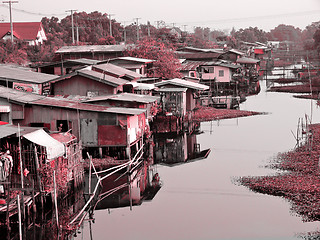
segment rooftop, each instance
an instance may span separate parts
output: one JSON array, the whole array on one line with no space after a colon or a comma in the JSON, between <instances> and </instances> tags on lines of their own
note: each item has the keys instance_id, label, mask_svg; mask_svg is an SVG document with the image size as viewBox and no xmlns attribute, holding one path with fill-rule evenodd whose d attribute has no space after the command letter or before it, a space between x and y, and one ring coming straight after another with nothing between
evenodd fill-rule
<instances>
[{"instance_id":1,"label":"rooftop","mask_svg":"<svg viewBox=\"0 0 320 240\"><path fill-rule=\"evenodd\" d=\"M40 22L14 22L13 24L14 36L22 40L35 40L39 31L42 27L42 23ZM0 38L1 38L9 32L11 32L11 30L10 23L0 23Z\"/></svg>"},{"instance_id":2,"label":"rooftop","mask_svg":"<svg viewBox=\"0 0 320 240\"><path fill-rule=\"evenodd\" d=\"M148 103L152 103L158 100L160 98L158 97L148 95L144 95L129 93L122 93L120 94L114 95L100 96L94 97L88 100L84 101L85 102L91 102L108 100L115 101L124 101L133 102Z\"/></svg>"},{"instance_id":3,"label":"rooftop","mask_svg":"<svg viewBox=\"0 0 320 240\"><path fill-rule=\"evenodd\" d=\"M112 74L117 76L118 77L127 77L131 79L141 78L142 76L142 75L135 72L119 66L117 66L113 64L107 63L103 63L105 64L100 64L92 66L92 69Z\"/></svg>"},{"instance_id":4,"label":"rooftop","mask_svg":"<svg viewBox=\"0 0 320 240\"><path fill-rule=\"evenodd\" d=\"M57 50L56 53L57 54L72 53L82 53L101 52L121 52L125 51L128 46L129 45L84 45L80 46L64 46Z\"/></svg>"},{"instance_id":5,"label":"rooftop","mask_svg":"<svg viewBox=\"0 0 320 240\"><path fill-rule=\"evenodd\" d=\"M0 98L3 98L20 103L35 105L55 107L61 108L72 109L87 111L99 112L110 113L114 113L130 115L134 115L144 113L145 111L144 109L128 108L119 108L109 107L91 104L84 103L80 103L76 101L67 100L59 98L52 97L48 97L31 93L27 93L4 87L0 86Z\"/></svg>"},{"instance_id":6,"label":"rooftop","mask_svg":"<svg viewBox=\"0 0 320 240\"><path fill-rule=\"evenodd\" d=\"M57 78L57 76L43 73L35 72L30 69L24 68L19 67L11 65L6 65L2 64L1 66L0 64L0 80L8 81L13 82L32 83L39 84L50 81L56 78Z\"/></svg>"},{"instance_id":7,"label":"rooftop","mask_svg":"<svg viewBox=\"0 0 320 240\"><path fill-rule=\"evenodd\" d=\"M180 79L176 78L175 79L167 80L165 80L161 82L155 83L156 88L157 87L160 87L168 85L173 85L184 88L188 88L196 90L208 90L209 88L208 86L201 84L193 82Z\"/></svg>"}]
</instances>

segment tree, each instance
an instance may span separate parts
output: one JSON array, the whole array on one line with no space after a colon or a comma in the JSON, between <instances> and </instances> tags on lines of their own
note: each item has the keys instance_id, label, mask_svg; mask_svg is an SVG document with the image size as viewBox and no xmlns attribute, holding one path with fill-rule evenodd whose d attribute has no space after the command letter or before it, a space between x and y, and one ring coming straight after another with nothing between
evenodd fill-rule
<instances>
[{"instance_id":1,"label":"tree","mask_svg":"<svg viewBox=\"0 0 320 240\"><path fill-rule=\"evenodd\" d=\"M158 40L151 38L146 37L142 40L138 42L135 46L131 48L126 51L126 55L136 57L154 60L156 61L153 64L153 69L149 72L147 74L148 77L157 77L161 78L166 79L178 78L182 76L179 71L181 65L179 61L174 54L174 50L175 50L171 44L166 44Z\"/></svg>"},{"instance_id":2,"label":"tree","mask_svg":"<svg viewBox=\"0 0 320 240\"><path fill-rule=\"evenodd\" d=\"M267 34L263 30L259 29L256 27L248 27L250 28L242 29L242 28L237 31L232 31L232 35L236 40L236 41L240 42L241 41L254 43L252 42L259 42L266 43L268 39L267 38Z\"/></svg>"}]
</instances>

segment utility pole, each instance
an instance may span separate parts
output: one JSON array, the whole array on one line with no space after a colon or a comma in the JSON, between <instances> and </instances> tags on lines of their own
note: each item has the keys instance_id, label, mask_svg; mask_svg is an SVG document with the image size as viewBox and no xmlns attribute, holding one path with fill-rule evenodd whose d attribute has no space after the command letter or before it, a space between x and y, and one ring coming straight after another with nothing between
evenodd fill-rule
<instances>
[{"instance_id":1,"label":"utility pole","mask_svg":"<svg viewBox=\"0 0 320 240\"><path fill-rule=\"evenodd\" d=\"M110 34L111 37L112 35L112 25L111 16L114 16L114 14L108 14L109 18L110 29L109 27L110 31L109 35Z\"/></svg>"},{"instance_id":2,"label":"utility pole","mask_svg":"<svg viewBox=\"0 0 320 240\"><path fill-rule=\"evenodd\" d=\"M73 13L78 10L68 10L65 12L70 12L71 16L71 21L72 25L71 29L72 27L72 43L75 44L75 38L74 34L75 36L74 31L74 26Z\"/></svg>"},{"instance_id":3,"label":"utility pole","mask_svg":"<svg viewBox=\"0 0 320 240\"><path fill-rule=\"evenodd\" d=\"M139 41L139 21L138 23L139 19L142 19L140 18L135 18L137 26L137 41Z\"/></svg>"},{"instance_id":4,"label":"utility pole","mask_svg":"<svg viewBox=\"0 0 320 240\"><path fill-rule=\"evenodd\" d=\"M150 37L150 22L148 20L147 24L148 32L148 37Z\"/></svg>"},{"instance_id":5,"label":"utility pole","mask_svg":"<svg viewBox=\"0 0 320 240\"><path fill-rule=\"evenodd\" d=\"M11 1L3 1L3 3L7 3L9 4L10 20L11 36L11 40L13 44L13 28L12 13L12 3L18 3L18 1L13 1L9 0Z\"/></svg>"}]
</instances>

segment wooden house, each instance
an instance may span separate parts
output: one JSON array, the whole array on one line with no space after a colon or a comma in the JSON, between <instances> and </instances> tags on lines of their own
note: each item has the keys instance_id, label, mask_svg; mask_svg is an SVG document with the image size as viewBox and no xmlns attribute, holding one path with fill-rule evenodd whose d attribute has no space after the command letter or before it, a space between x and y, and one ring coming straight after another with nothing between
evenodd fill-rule
<instances>
[{"instance_id":1,"label":"wooden house","mask_svg":"<svg viewBox=\"0 0 320 240\"><path fill-rule=\"evenodd\" d=\"M122 149L122 158L129 158L132 152L136 151L137 146L141 147L143 135L147 125L145 109L109 107L72 101L22 92L0 86L0 108L6 111L0 113L0 119L4 121L15 124L19 124L23 126L44 127L52 131L59 131L64 132L71 131L78 139L82 141L82 146L89 151L90 149L101 155L116 154L120 154L119 149Z\"/></svg>"},{"instance_id":2,"label":"wooden house","mask_svg":"<svg viewBox=\"0 0 320 240\"><path fill-rule=\"evenodd\" d=\"M180 79L173 79L169 80L165 80L161 82L155 83L155 86L159 88L155 93L161 96L160 102L162 110L168 114L170 114L181 117L185 116L189 112L193 111L196 106L196 101L198 93L209 89L209 87L205 85L192 82Z\"/></svg>"},{"instance_id":3,"label":"wooden house","mask_svg":"<svg viewBox=\"0 0 320 240\"><path fill-rule=\"evenodd\" d=\"M29 44L30 45L36 45L41 44L45 41L47 40L46 34L45 33L41 22L14 22L13 25L13 32L12 34L11 31L11 27L10 23L0 23L0 38L4 40L11 40L11 35L13 34L13 39L16 40L20 40Z\"/></svg>"},{"instance_id":4,"label":"wooden house","mask_svg":"<svg viewBox=\"0 0 320 240\"><path fill-rule=\"evenodd\" d=\"M212 61L214 62L210 62L202 63L199 67L199 69L201 77L201 83L206 83L206 85L211 85L207 83L213 82L220 83L229 83L233 81L233 74L240 66L223 61Z\"/></svg>"},{"instance_id":5,"label":"wooden house","mask_svg":"<svg viewBox=\"0 0 320 240\"><path fill-rule=\"evenodd\" d=\"M124 51L127 49L128 45L83 45L81 46L64 46L59 49L55 52L55 55L54 60L57 61L72 59L79 59L83 58L99 60L105 60L123 56L124 55Z\"/></svg>"},{"instance_id":6,"label":"wooden house","mask_svg":"<svg viewBox=\"0 0 320 240\"><path fill-rule=\"evenodd\" d=\"M104 73L95 71L88 69L80 69L82 70L77 70L68 74L46 82L45 85L48 91L49 95L63 95L61 96L70 95L75 95L86 96L90 97L111 94L115 94L123 91L123 86L130 81L121 78L115 77Z\"/></svg>"}]
</instances>

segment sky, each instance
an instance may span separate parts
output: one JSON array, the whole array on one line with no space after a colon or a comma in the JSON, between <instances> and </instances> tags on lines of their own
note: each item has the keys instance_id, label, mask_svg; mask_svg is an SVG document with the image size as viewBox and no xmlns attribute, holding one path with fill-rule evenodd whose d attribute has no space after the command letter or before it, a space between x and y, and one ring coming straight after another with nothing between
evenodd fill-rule
<instances>
[{"instance_id":1,"label":"sky","mask_svg":"<svg viewBox=\"0 0 320 240\"><path fill-rule=\"evenodd\" d=\"M150 0L92 0L88 1L80 0L76 1L66 0L52 0L48 1L40 0L18 0L12 2L12 18L14 22L33 21L39 21L44 17L50 17L54 16L61 19L70 14L70 10L83 11L89 13L94 11L98 11L102 13L112 14L111 17L124 25L129 25L138 19L139 23L146 24L148 20L152 25L156 26L158 21L164 21L167 26L176 26L192 32L195 27L207 27L213 30L222 30L228 32L234 27L237 31L241 28L256 27L265 31L269 31L280 24L292 25L303 29L313 22L320 21L320 0L267 0L263 1L255 0L198 0L194 1L178 0L162 0L158 1ZM0 21L10 22L9 4L2 0L0 3Z\"/></svg>"}]
</instances>

